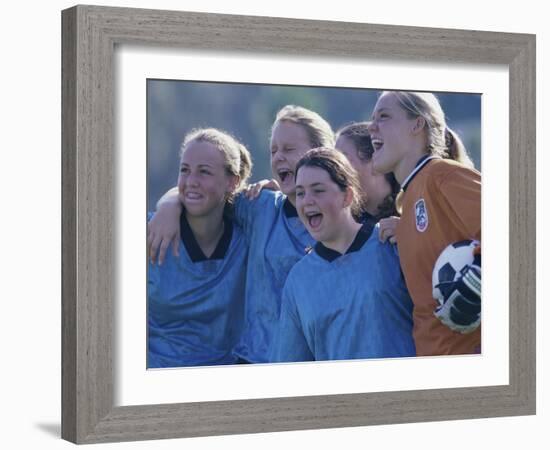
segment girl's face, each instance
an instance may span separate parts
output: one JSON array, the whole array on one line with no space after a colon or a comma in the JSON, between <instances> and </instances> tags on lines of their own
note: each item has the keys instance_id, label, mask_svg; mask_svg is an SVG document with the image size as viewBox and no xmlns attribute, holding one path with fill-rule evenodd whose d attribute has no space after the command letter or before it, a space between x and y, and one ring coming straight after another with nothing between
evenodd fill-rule
<instances>
[{"instance_id":1,"label":"girl's face","mask_svg":"<svg viewBox=\"0 0 550 450\"><path fill-rule=\"evenodd\" d=\"M303 166L298 172L296 182L296 208L301 220L313 238L328 246L338 241L343 225L350 216L349 206L351 202L351 193L342 191L340 187L332 181L329 174L323 168Z\"/></svg>"},{"instance_id":2,"label":"girl's face","mask_svg":"<svg viewBox=\"0 0 550 450\"><path fill-rule=\"evenodd\" d=\"M417 162L418 156L414 150L419 146L419 139L422 139L419 118L409 119L405 110L400 105L394 94L388 93L379 98L375 106L371 123L368 128L375 151L372 159L374 169L383 174L393 172L400 181L407 176ZM409 169L412 160L412 167Z\"/></svg>"},{"instance_id":3,"label":"girl's face","mask_svg":"<svg viewBox=\"0 0 550 450\"><path fill-rule=\"evenodd\" d=\"M376 213L378 206L387 196L391 194L391 187L384 175L374 170L372 159L366 161L360 158L356 146L352 140L345 136L340 136L336 142L336 148L342 152L357 172L359 177L361 188L366 197L366 207L369 212Z\"/></svg>"},{"instance_id":4,"label":"girl's face","mask_svg":"<svg viewBox=\"0 0 550 450\"><path fill-rule=\"evenodd\" d=\"M311 147L309 137L306 130L303 126L287 121L279 121L273 129L271 139L271 165L273 176L278 182L283 192L286 196L295 194L295 172L296 164L300 159Z\"/></svg>"},{"instance_id":5,"label":"girl's face","mask_svg":"<svg viewBox=\"0 0 550 450\"><path fill-rule=\"evenodd\" d=\"M178 187L180 200L184 206L187 214L198 217L207 216L213 212L225 206L226 194L232 192L237 182L237 177L229 175L226 170L224 158L219 149L210 143L202 141L192 141L185 148L182 154L180 164L180 171L178 179Z\"/></svg>"}]
</instances>

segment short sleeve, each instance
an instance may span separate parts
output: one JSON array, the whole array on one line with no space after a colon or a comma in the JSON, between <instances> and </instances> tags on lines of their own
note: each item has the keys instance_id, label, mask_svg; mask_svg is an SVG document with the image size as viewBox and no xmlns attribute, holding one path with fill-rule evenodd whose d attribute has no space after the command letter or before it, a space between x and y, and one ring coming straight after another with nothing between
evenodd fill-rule
<instances>
[{"instance_id":1,"label":"short sleeve","mask_svg":"<svg viewBox=\"0 0 550 450\"><path fill-rule=\"evenodd\" d=\"M262 214L267 214L268 212L266 208L275 207L276 201L276 195L273 191L263 190L257 198L250 200L242 193L237 195L234 201L234 217L236 222L243 230L248 236L253 228L255 220Z\"/></svg>"},{"instance_id":2,"label":"short sleeve","mask_svg":"<svg viewBox=\"0 0 550 450\"><path fill-rule=\"evenodd\" d=\"M240 193L236 197L234 201L234 214L235 222L248 234L252 228L254 220L256 213L256 200L251 200L247 198L244 194Z\"/></svg>"},{"instance_id":3,"label":"short sleeve","mask_svg":"<svg viewBox=\"0 0 550 450\"><path fill-rule=\"evenodd\" d=\"M481 175L477 171L463 167L458 167L451 172L446 174L440 181L439 188L445 203L444 207L447 208L452 219L456 226L463 230L471 238L481 241Z\"/></svg>"},{"instance_id":4,"label":"short sleeve","mask_svg":"<svg viewBox=\"0 0 550 450\"><path fill-rule=\"evenodd\" d=\"M286 282L283 292L279 325L276 331L271 351L271 360L274 362L287 362L312 361L315 359L305 337L294 297L291 283Z\"/></svg>"}]
</instances>

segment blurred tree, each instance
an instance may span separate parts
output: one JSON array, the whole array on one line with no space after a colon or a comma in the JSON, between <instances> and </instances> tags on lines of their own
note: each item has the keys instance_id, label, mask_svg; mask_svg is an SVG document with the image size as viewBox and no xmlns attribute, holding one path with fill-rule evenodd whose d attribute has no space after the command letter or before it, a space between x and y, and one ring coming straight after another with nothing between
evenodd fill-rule
<instances>
[{"instance_id":1,"label":"blurred tree","mask_svg":"<svg viewBox=\"0 0 550 450\"><path fill-rule=\"evenodd\" d=\"M147 81L147 209L151 210L160 196L177 182L180 145L186 133L197 127L213 127L222 129L232 134L248 147L254 160L253 181L271 177L269 154L269 142L272 124L278 110L287 104L295 104L314 110L329 121L335 131L342 126L353 121L368 120L379 93L375 90L354 88L287 86L234 83L223 83L152 79ZM459 133L473 158L477 168L481 168L481 96L476 94L465 94L443 93L438 95L448 118L449 125Z\"/></svg>"}]
</instances>

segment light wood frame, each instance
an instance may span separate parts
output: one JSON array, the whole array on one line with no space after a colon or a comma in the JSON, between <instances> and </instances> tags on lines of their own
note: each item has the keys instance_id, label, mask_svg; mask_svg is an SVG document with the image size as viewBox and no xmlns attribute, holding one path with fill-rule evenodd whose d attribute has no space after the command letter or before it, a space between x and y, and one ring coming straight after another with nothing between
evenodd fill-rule
<instances>
[{"instance_id":1,"label":"light wood frame","mask_svg":"<svg viewBox=\"0 0 550 450\"><path fill-rule=\"evenodd\" d=\"M62 438L78 443L88 443L278 431L535 414L535 39L534 35L349 23L87 6L78 6L62 11L62 204L63 208L62 285ZM370 393L264 399L113 407L113 344L115 265L113 257L115 192L114 95L113 56L116 44L140 44L194 49L260 52L269 55L312 55L324 58L375 58L482 64L503 64L509 67L510 101L510 278L509 282L510 330L510 385L398 392Z\"/></svg>"}]
</instances>

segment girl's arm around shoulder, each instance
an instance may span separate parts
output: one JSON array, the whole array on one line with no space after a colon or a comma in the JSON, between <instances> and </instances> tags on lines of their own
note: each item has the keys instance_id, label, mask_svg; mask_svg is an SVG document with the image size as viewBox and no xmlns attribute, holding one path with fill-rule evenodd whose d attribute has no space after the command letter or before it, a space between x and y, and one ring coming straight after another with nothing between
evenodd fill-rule
<instances>
[{"instance_id":1,"label":"girl's arm around shoulder","mask_svg":"<svg viewBox=\"0 0 550 450\"><path fill-rule=\"evenodd\" d=\"M262 190L281 191L280 187L278 183L275 179L265 179L259 181L255 183L250 184L247 188L242 191L248 199L252 200L258 197Z\"/></svg>"},{"instance_id":2,"label":"girl's arm around shoulder","mask_svg":"<svg viewBox=\"0 0 550 450\"><path fill-rule=\"evenodd\" d=\"M149 219L147 227L147 246L150 259L153 264L157 261L161 266L164 261L167 249L171 246L174 256L179 256L180 218L183 208L180 202L177 188L173 188L164 194L157 204L157 212Z\"/></svg>"},{"instance_id":3,"label":"girl's arm around shoulder","mask_svg":"<svg viewBox=\"0 0 550 450\"><path fill-rule=\"evenodd\" d=\"M274 213L280 207L281 207L285 197L282 193L266 190L262 190L257 198L249 199L243 191L237 195L234 201L234 215L236 223L247 233L250 233L254 224L258 217Z\"/></svg>"}]
</instances>

